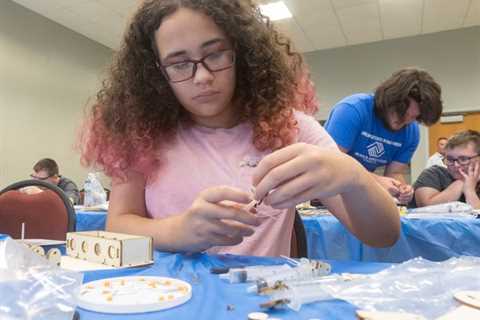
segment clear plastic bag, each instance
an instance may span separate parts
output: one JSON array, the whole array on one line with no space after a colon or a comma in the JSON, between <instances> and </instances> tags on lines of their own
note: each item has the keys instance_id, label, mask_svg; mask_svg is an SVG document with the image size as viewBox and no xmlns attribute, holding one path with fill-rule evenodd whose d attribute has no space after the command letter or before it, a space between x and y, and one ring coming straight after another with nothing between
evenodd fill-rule
<instances>
[{"instance_id":1,"label":"clear plastic bag","mask_svg":"<svg viewBox=\"0 0 480 320\"><path fill-rule=\"evenodd\" d=\"M87 207L101 206L106 204L107 200L107 196L106 192L101 183L97 173L88 173L84 185L85 196L84 197L84 206Z\"/></svg>"},{"instance_id":2,"label":"clear plastic bag","mask_svg":"<svg viewBox=\"0 0 480 320\"><path fill-rule=\"evenodd\" d=\"M327 283L322 286L323 294L328 294L336 298L348 301L362 309L370 311L384 311L407 312L423 316L429 319L433 319L448 312L459 305L453 297L456 292L468 290L480 290L480 257L460 257L441 262L433 262L420 258L416 258L374 274L348 282L343 281Z\"/></svg>"},{"instance_id":3,"label":"clear plastic bag","mask_svg":"<svg viewBox=\"0 0 480 320\"><path fill-rule=\"evenodd\" d=\"M65 270L58 267L21 244L12 239L0 240L0 320L28 320L32 319L69 320L73 317L77 301L78 292L82 283L83 275L79 273Z\"/></svg>"}]
</instances>

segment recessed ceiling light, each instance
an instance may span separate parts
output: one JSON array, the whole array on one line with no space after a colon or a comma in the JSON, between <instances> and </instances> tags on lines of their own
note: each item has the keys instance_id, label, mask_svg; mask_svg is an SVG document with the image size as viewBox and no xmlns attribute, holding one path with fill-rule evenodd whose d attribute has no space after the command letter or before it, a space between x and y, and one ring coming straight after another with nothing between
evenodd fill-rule
<instances>
[{"instance_id":1,"label":"recessed ceiling light","mask_svg":"<svg viewBox=\"0 0 480 320\"><path fill-rule=\"evenodd\" d=\"M277 2L269 3L267 4L259 5L260 10L263 15L268 17L271 21L281 20L282 19L291 18L292 16L291 12L289 10L283 1L279 1Z\"/></svg>"}]
</instances>

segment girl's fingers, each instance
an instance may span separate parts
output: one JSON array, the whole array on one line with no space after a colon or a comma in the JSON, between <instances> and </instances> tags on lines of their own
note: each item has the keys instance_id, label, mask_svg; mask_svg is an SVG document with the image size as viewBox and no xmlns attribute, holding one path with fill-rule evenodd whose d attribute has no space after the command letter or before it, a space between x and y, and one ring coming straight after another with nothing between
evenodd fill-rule
<instances>
[{"instance_id":1,"label":"girl's fingers","mask_svg":"<svg viewBox=\"0 0 480 320\"><path fill-rule=\"evenodd\" d=\"M239 222L247 225L256 226L260 225L259 219L253 214L246 211L242 209L237 208L233 206L229 206L220 204L214 204L205 202L202 208L197 211L202 213L205 218L211 220L231 220Z\"/></svg>"},{"instance_id":2,"label":"girl's fingers","mask_svg":"<svg viewBox=\"0 0 480 320\"><path fill-rule=\"evenodd\" d=\"M316 176L313 174L308 174L304 173L287 182L283 184L273 191L267 195L263 202L276 208L278 204L286 202L297 204L302 202L303 197L299 196L311 189L313 198L324 198L328 188L324 188L324 190L322 190L322 194L318 194L318 187L317 192L313 192L315 187L319 184L316 180ZM309 199L305 199L304 201L311 200Z\"/></svg>"},{"instance_id":3,"label":"girl's fingers","mask_svg":"<svg viewBox=\"0 0 480 320\"><path fill-rule=\"evenodd\" d=\"M230 201L247 204L253 199L250 194L242 190L230 187L224 186L220 186L218 187L213 187L205 190L200 193L200 197L204 200L211 203L217 203L223 201Z\"/></svg>"},{"instance_id":4,"label":"girl's fingers","mask_svg":"<svg viewBox=\"0 0 480 320\"><path fill-rule=\"evenodd\" d=\"M215 221L211 221L212 225L212 232L218 235L230 237L246 237L250 236L254 233L253 229L243 224L238 223L231 221L213 220Z\"/></svg>"},{"instance_id":5,"label":"girl's fingers","mask_svg":"<svg viewBox=\"0 0 480 320\"><path fill-rule=\"evenodd\" d=\"M272 204L271 205L273 208L278 209L287 209L291 208L300 203L308 201L315 198L320 198L316 196L318 192L315 188L311 188L306 190L305 190L298 194L283 201Z\"/></svg>"},{"instance_id":6,"label":"girl's fingers","mask_svg":"<svg viewBox=\"0 0 480 320\"><path fill-rule=\"evenodd\" d=\"M294 144L276 151L268 155L261 160L256 168L254 173L252 182L255 187L271 170L295 158L300 152L302 144Z\"/></svg>"}]
</instances>

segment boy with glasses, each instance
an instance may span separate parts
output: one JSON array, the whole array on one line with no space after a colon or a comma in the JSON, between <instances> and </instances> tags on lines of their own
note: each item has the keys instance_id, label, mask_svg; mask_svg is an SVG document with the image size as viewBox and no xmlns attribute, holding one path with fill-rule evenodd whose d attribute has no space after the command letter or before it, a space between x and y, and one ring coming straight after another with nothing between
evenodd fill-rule
<instances>
[{"instance_id":1,"label":"boy with glasses","mask_svg":"<svg viewBox=\"0 0 480 320\"><path fill-rule=\"evenodd\" d=\"M436 165L424 170L414 184L415 194L415 202L418 207L456 201L466 202L476 209L480 208L480 201L479 197L480 191L480 133L473 130L468 130L456 134L449 139L446 146L446 151L445 160L446 168L441 166Z\"/></svg>"},{"instance_id":2,"label":"boy with glasses","mask_svg":"<svg viewBox=\"0 0 480 320\"><path fill-rule=\"evenodd\" d=\"M45 158L40 160L34 165L33 169L34 173L29 176L33 179L45 181L53 184L57 186L62 190L63 190L69 200L74 204L78 204L80 196L78 188L76 184L71 180L63 176L59 175L59 169L57 163L53 159ZM42 191L40 188L32 186L32 187L23 188L22 191L29 194L33 194L38 193Z\"/></svg>"}]
</instances>

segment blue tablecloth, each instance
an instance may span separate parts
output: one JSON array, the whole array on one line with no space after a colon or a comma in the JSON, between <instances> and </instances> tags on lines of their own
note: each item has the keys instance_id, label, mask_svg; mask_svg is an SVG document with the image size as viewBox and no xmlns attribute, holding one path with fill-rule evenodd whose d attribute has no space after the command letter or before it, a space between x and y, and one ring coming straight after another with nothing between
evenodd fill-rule
<instances>
[{"instance_id":1,"label":"blue tablecloth","mask_svg":"<svg viewBox=\"0 0 480 320\"><path fill-rule=\"evenodd\" d=\"M105 225L106 221L107 213L106 211L86 211L76 210L76 231L104 230L105 230Z\"/></svg>"},{"instance_id":2,"label":"blue tablecloth","mask_svg":"<svg viewBox=\"0 0 480 320\"><path fill-rule=\"evenodd\" d=\"M249 284L232 284L220 279L217 275L209 273L210 267L223 267L243 265L270 264L286 263L283 258L267 258L236 256L230 255L212 256L205 254L198 254L190 256L178 254L171 254L155 252L155 263L152 267L117 270L109 270L90 272L85 273L84 283L104 278L130 275L163 276L178 278L187 281L192 285L193 291L192 298L185 304L172 309L156 312L128 315L103 314L80 309L80 320L127 319L137 319L141 320L158 319L187 319L204 320L221 319L230 320L234 319L245 320L250 312L261 311L259 304L268 300L267 297L245 292ZM349 303L339 300L330 300L303 306L298 313L287 308L282 310L268 311L269 315L283 320L294 319L327 319L331 320L340 319L345 320L356 319L354 312L356 308ZM331 262L333 272L372 273L386 268L390 264L349 262ZM227 310L227 305L234 305L234 310Z\"/></svg>"},{"instance_id":3,"label":"blue tablecloth","mask_svg":"<svg viewBox=\"0 0 480 320\"><path fill-rule=\"evenodd\" d=\"M401 221L402 227L401 237L393 247L380 249L374 248L364 245L356 238L346 230L344 226L333 216L321 216L317 217L303 217L308 243L308 257L318 259L327 259L349 261L402 262L418 256L434 261L442 261L454 256L465 255L480 256L480 219L425 218L421 219L409 219L402 217Z\"/></svg>"}]
</instances>

